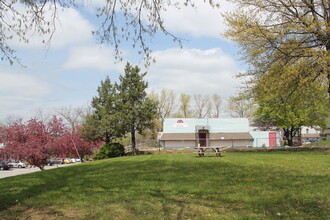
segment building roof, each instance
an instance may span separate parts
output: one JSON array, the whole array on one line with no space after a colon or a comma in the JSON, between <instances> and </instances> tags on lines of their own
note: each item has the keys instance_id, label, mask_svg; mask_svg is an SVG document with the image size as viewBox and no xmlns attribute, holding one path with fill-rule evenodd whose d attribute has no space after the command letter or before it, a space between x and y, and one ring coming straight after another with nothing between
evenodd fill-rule
<instances>
[{"instance_id":1,"label":"building roof","mask_svg":"<svg viewBox=\"0 0 330 220\"><path fill-rule=\"evenodd\" d=\"M210 133L209 139L212 141L217 140L253 140L253 138L250 133L246 132L240 132L238 133ZM194 133L163 133L161 137L160 136L160 140L165 141L170 141L190 140L195 141L196 139L196 134Z\"/></svg>"},{"instance_id":2,"label":"building roof","mask_svg":"<svg viewBox=\"0 0 330 220\"><path fill-rule=\"evenodd\" d=\"M168 118L164 120L164 126L163 133L195 133L197 128L201 128L205 127L211 133L218 133L227 132L232 133L241 132L249 132L249 123L248 119L244 118Z\"/></svg>"}]
</instances>

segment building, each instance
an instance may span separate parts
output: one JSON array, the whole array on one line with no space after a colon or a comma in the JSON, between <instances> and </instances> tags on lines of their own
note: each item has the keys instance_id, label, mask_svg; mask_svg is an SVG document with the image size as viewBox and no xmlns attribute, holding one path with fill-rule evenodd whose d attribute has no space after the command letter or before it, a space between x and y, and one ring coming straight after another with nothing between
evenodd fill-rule
<instances>
[{"instance_id":1,"label":"building","mask_svg":"<svg viewBox=\"0 0 330 220\"><path fill-rule=\"evenodd\" d=\"M302 126L301 129L301 139L303 143L310 142L317 142L322 140L321 133L322 133L320 129L316 129L311 127Z\"/></svg>"},{"instance_id":2,"label":"building","mask_svg":"<svg viewBox=\"0 0 330 220\"><path fill-rule=\"evenodd\" d=\"M243 148L255 146L256 147L272 147L279 146L280 142L280 135L276 132L258 132L260 131L250 132L249 121L245 118L208 118L204 119L196 118L186 118L182 119L178 118L169 118L164 121L163 131L158 136L161 146L166 149L180 149L200 147L224 147Z\"/></svg>"}]
</instances>

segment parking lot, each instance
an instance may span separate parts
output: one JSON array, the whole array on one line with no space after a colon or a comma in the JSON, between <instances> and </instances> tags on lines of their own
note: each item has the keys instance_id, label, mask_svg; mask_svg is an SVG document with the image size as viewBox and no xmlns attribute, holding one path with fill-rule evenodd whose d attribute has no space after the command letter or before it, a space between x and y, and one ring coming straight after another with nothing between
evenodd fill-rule
<instances>
[{"instance_id":1,"label":"parking lot","mask_svg":"<svg viewBox=\"0 0 330 220\"><path fill-rule=\"evenodd\" d=\"M25 168L12 168L9 170L0 170L0 179L8 177L20 175L30 173L42 171L38 168L36 167L32 167L30 168L29 166ZM49 166L45 166L44 169L46 170L50 169L59 168L71 165L78 164L80 163L73 163L71 164L64 164Z\"/></svg>"}]
</instances>

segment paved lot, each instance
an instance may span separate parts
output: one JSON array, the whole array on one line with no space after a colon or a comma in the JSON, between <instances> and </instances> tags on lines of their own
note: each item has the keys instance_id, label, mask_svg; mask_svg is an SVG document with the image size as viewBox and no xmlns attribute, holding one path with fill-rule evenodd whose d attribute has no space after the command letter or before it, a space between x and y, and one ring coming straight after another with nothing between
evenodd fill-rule
<instances>
[{"instance_id":1,"label":"paved lot","mask_svg":"<svg viewBox=\"0 0 330 220\"><path fill-rule=\"evenodd\" d=\"M42 171L40 169L36 167L34 168L27 167L25 168L12 168L9 170L0 170L0 179L8 177L20 175L30 173ZM56 165L50 166L45 166L45 170L57 168L59 168L71 165L78 164L80 163L73 163L71 164Z\"/></svg>"}]
</instances>

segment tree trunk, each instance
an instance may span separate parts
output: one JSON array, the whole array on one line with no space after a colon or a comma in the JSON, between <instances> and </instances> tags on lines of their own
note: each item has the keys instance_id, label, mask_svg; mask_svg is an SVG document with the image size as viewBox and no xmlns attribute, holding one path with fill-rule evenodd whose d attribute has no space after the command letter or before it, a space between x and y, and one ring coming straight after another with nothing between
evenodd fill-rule
<instances>
[{"instance_id":1,"label":"tree trunk","mask_svg":"<svg viewBox=\"0 0 330 220\"><path fill-rule=\"evenodd\" d=\"M284 128L283 131L284 129L284 134L288 143L288 146L293 146L293 145L292 129L290 128Z\"/></svg>"},{"instance_id":2,"label":"tree trunk","mask_svg":"<svg viewBox=\"0 0 330 220\"><path fill-rule=\"evenodd\" d=\"M330 64L328 60L328 67L326 71L327 71L328 83L328 88L329 102L330 104ZM330 42L329 40L325 46L326 52L327 50L327 55L329 55L330 53ZM330 17L330 9L329 7L329 19ZM330 8L330 3L329 2L328 5ZM330 35L330 33L328 33L328 38ZM329 20L328 22L330 22Z\"/></svg>"},{"instance_id":3,"label":"tree trunk","mask_svg":"<svg viewBox=\"0 0 330 220\"><path fill-rule=\"evenodd\" d=\"M110 143L110 136L107 132L105 135L105 143L108 144Z\"/></svg>"},{"instance_id":4,"label":"tree trunk","mask_svg":"<svg viewBox=\"0 0 330 220\"><path fill-rule=\"evenodd\" d=\"M132 151L133 155L136 155L136 143L135 136L135 132L134 128L132 132L131 130L131 137Z\"/></svg>"},{"instance_id":5,"label":"tree trunk","mask_svg":"<svg viewBox=\"0 0 330 220\"><path fill-rule=\"evenodd\" d=\"M40 164L36 165L40 170L44 170L44 166L45 165Z\"/></svg>"}]
</instances>

